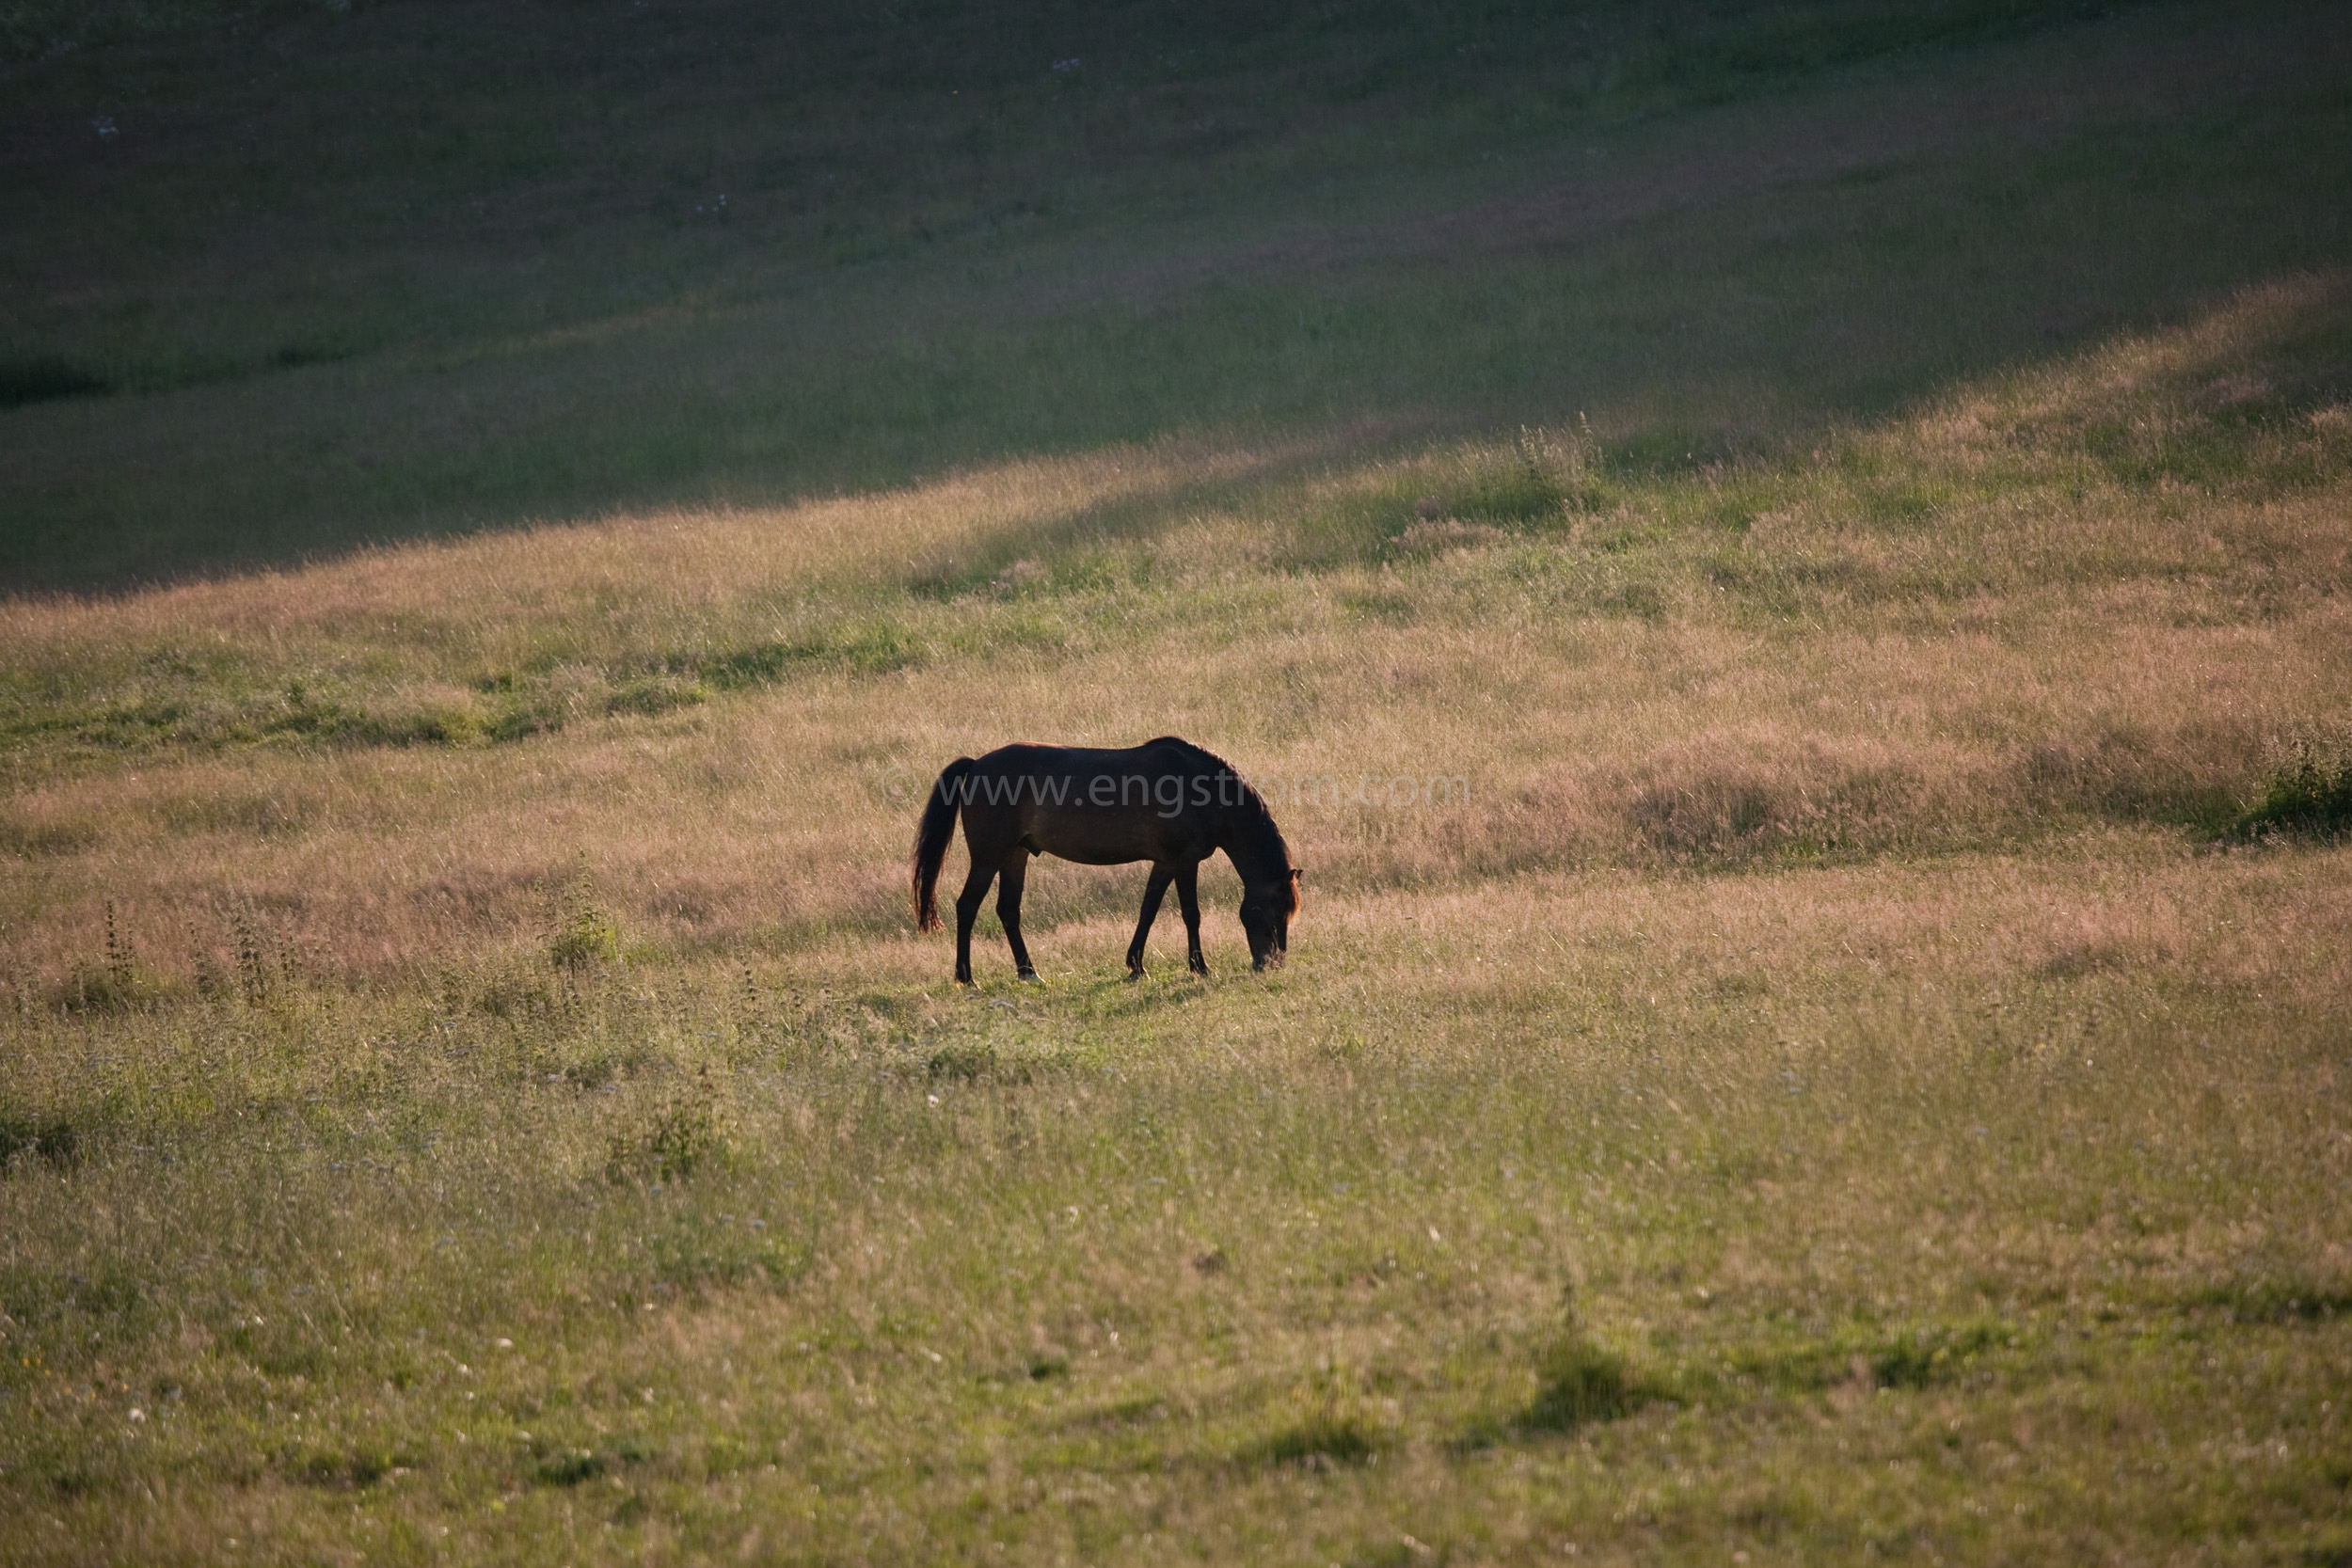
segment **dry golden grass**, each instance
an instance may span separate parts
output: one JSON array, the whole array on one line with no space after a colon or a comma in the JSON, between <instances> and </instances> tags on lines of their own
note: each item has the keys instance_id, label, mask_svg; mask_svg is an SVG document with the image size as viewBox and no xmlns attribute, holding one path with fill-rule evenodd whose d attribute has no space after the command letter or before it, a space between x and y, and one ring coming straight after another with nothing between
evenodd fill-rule
<instances>
[{"instance_id":1,"label":"dry golden grass","mask_svg":"<svg viewBox=\"0 0 2352 1568\"><path fill-rule=\"evenodd\" d=\"M167 681L185 706L283 707L287 684L336 686L374 715L485 709L519 679L557 732L516 743L344 747L277 741L25 749L8 804L8 912L24 983L46 985L94 955L106 900L154 973L185 972L188 944L224 942L223 904L247 900L284 939L339 974L390 975L536 932L552 890L586 863L636 942L779 951L822 930L895 930L912 799L947 758L1018 737L1120 744L1173 730L1217 748L1266 781L1322 895L1577 866L1720 863L2005 845L2089 819L2222 825L2252 796L2275 737L2334 714L2352 681L2344 421L2333 404L2265 427L2233 476L2195 483L2096 461L2086 435L2133 409L2123 442L2216 439L2200 399L2249 396L2281 342L2344 309L2340 279L2264 290L2195 325L1947 401L1895 427L1855 433L1792 465L1636 480L1430 557L1381 508L1444 505L1529 460L1581 484L1578 436L1293 475L1312 454L1161 449L1021 464L914 492L767 513L640 518L370 555L310 570L92 603L20 601L7 610L12 661L94 704L132 705ZM802 636L832 647L743 690L708 689L707 661ZM1045 922L1124 901L1130 879L1050 866L1039 879ZM1456 797L1391 810L1403 781L1444 781ZM1337 536L1349 553L1313 571L1281 565Z\"/></svg>"}]
</instances>

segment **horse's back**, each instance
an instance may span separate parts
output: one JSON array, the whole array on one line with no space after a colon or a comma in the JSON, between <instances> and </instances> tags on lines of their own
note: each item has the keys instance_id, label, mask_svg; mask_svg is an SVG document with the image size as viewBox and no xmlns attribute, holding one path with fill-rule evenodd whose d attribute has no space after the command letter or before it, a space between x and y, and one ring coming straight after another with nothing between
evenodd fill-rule
<instances>
[{"instance_id":1,"label":"horse's back","mask_svg":"<svg viewBox=\"0 0 2352 1568\"><path fill-rule=\"evenodd\" d=\"M1011 743L985 753L975 761L975 770L993 774L1091 776L1195 769L1223 766L1210 752L1176 736L1163 736L1131 748L1078 747L1029 742Z\"/></svg>"}]
</instances>

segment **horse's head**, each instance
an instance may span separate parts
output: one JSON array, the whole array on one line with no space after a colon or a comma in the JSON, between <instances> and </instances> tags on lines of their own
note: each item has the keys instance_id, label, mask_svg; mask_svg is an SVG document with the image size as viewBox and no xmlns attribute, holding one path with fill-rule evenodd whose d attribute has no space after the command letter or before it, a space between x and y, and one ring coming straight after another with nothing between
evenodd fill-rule
<instances>
[{"instance_id":1,"label":"horse's head","mask_svg":"<svg viewBox=\"0 0 2352 1568\"><path fill-rule=\"evenodd\" d=\"M1303 870L1285 866L1279 875L1258 881L1245 880L1244 897L1239 912L1251 951L1254 970L1282 963L1286 956L1288 925L1299 909Z\"/></svg>"}]
</instances>

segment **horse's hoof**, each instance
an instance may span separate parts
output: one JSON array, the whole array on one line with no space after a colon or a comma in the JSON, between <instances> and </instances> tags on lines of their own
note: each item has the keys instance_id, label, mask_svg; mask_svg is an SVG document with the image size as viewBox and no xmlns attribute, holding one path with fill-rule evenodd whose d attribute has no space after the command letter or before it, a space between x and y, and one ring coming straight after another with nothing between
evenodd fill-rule
<instances>
[{"instance_id":1,"label":"horse's hoof","mask_svg":"<svg viewBox=\"0 0 2352 1568\"><path fill-rule=\"evenodd\" d=\"M1035 983L1040 981L1040 974L1033 969L1023 969L1017 972L1017 980Z\"/></svg>"},{"instance_id":2,"label":"horse's hoof","mask_svg":"<svg viewBox=\"0 0 2352 1568\"><path fill-rule=\"evenodd\" d=\"M1132 966L1127 970L1126 980L1131 983L1140 981L1145 977L1146 972L1141 966Z\"/></svg>"}]
</instances>

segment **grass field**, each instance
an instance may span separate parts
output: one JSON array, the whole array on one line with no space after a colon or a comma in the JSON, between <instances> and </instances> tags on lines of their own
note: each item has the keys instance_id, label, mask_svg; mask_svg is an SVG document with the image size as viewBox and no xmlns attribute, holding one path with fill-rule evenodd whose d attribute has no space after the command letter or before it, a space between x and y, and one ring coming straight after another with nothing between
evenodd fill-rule
<instances>
[{"instance_id":1,"label":"grass field","mask_svg":"<svg viewBox=\"0 0 2352 1568\"><path fill-rule=\"evenodd\" d=\"M2352 1558L2352 28L2329 7L1931 5L1035 9L518 4L18 4L0 19L0 1561L2150 1561L2333 1564ZM1045 980L1019 986L992 919L960 991L947 939L914 934L904 863L919 798L945 761L1018 737L1121 745L1172 731L1229 755L1265 788L1309 880L1286 966L1250 974L1222 862L1203 875L1211 979L1184 976L1168 920L1143 982L1121 979L1141 868L1034 867L1026 927Z\"/></svg>"}]
</instances>

